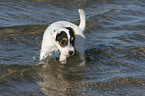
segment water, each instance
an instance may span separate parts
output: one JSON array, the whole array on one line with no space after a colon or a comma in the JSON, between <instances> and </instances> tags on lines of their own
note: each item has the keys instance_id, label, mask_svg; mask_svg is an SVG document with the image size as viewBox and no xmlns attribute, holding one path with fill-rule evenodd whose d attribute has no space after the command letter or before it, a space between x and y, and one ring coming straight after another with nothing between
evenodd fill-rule
<instances>
[{"instance_id":1,"label":"water","mask_svg":"<svg viewBox=\"0 0 145 96\"><path fill-rule=\"evenodd\" d=\"M61 0L59 1L49 0L0 0L0 96L108 96L112 95L117 96L145 96L145 36L145 4L144 0L120 0L122 1L114 0L73 0L75 1L67 0L68 1ZM77 9L81 8L85 10L87 19L87 25L85 33L87 40L86 53L85 51L86 61L86 66L77 66L81 63L76 57L70 58L68 64L64 65L58 64L60 63L53 58L51 56L48 61L45 61L45 68L41 65L37 66L39 58L39 52L43 33L49 24L56 21L61 20L66 20L74 23L79 25L79 18Z\"/></svg>"}]
</instances>

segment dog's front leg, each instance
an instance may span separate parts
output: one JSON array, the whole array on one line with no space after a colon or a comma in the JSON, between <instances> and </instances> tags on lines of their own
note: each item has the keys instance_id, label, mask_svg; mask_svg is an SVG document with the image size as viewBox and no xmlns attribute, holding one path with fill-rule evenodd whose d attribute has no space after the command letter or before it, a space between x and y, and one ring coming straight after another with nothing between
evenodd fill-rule
<instances>
[{"instance_id":1,"label":"dog's front leg","mask_svg":"<svg viewBox=\"0 0 145 96\"><path fill-rule=\"evenodd\" d=\"M66 56L62 54L61 53L59 60L61 64L66 64Z\"/></svg>"}]
</instances>

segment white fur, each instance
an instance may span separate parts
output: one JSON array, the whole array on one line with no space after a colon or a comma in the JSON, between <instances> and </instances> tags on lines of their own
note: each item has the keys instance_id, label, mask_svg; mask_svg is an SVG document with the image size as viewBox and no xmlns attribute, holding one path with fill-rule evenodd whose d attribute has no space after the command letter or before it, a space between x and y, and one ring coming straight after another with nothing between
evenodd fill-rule
<instances>
[{"instance_id":1,"label":"white fur","mask_svg":"<svg viewBox=\"0 0 145 96\"><path fill-rule=\"evenodd\" d=\"M61 63L66 63L66 58L68 57L67 53L68 55L68 50L73 50L73 51L75 50L71 47L73 46L68 46L65 48L61 48L57 42L56 44L55 38L57 33L61 31L61 30L65 30L65 31L68 35L67 31L68 30L64 28L66 27L70 27L74 30L75 34L75 42L74 44L76 52L77 50L80 54L84 55L85 43L85 39L84 32L86 23L85 18L85 14L83 10L81 9L77 10L79 11L80 17L80 23L79 27L76 25L72 23L65 21L61 21L55 22L48 27L44 33L41 47L40 60L40 61L44 59L49 55L52 55L52 52L55 52L59 50L61 54L60 57L59 61L63 62Z\"/></svg>"}]
</instances>

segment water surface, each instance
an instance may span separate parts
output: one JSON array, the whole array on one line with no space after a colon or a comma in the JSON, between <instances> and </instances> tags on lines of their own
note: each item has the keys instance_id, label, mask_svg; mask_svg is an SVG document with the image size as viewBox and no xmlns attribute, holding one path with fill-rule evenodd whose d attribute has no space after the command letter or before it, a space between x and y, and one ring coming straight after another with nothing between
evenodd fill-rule
<instances>
[{"instance_id":1,"label":"water surface","mask_svg":"<svg viewBox=\"0 0 145 96\"><path fill-rule=\"evenodd\" d=\"M145 92L145 23L145 4L144 0L124 0L120 1L116 0L68 0L67 1L61 0L60 1L48 0L1 0L0 3L0 96L108 96L112 95L117 96L144 96ZM48 58L44 63L45 69L43 65L38 65L39 61L39 52L43 33L47 27L53 22L60 20L66 20L74 23L79 25L79 18L77 10L80 8L84 9L86 13L87 25L85 33L87 40L85 55L86 59L86 66L79 66L81 61L75 57L69 58L68 64L62 65L52 57Z\"/></svg>"}]
</instances>

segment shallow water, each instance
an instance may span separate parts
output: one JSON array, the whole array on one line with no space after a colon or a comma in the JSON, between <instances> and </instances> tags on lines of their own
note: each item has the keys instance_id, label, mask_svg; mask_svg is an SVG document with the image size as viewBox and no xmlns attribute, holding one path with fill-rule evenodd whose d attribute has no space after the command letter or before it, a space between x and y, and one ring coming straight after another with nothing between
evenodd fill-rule
<instances>
[{"instance_id":1,"label":"shallow water","mask_svg":"<svg viewBox=\"0 0 145 96\"><path fill-rule=\"evenodd\" d=\"M58 1L50 0L1 0L0 3L0 96L81 96L108 96L112 95L117 96L133 96L144 96L145 92L145 24L145 4L144 0L124 0L120 1L116 0L70 0L65 1L63 0ZM79 25L79 18L77 10L80 8L84 9L86 13L87 25L85 33L87 40L85 56L86 56L86 66L78 66L81 62L76 57L70 58L68 64L62 65L52 57L48 58L48 61L44 61L45 67L41 65L35 66L38 64L40 47L43 33L49 24L56 21L61 20L66 20L74 23Z\"/></svg>"}]
</instances>

